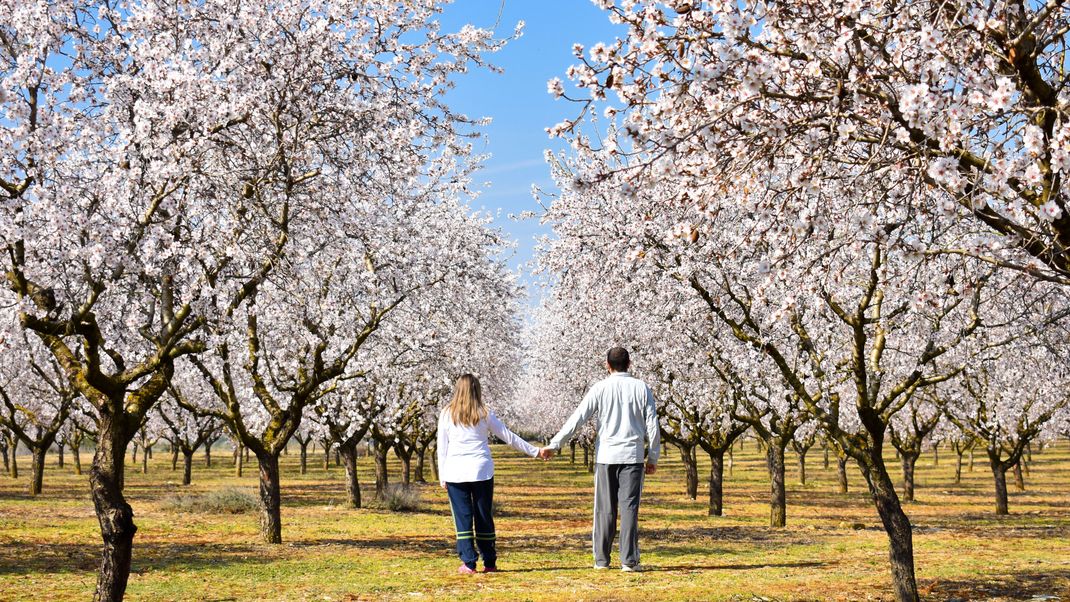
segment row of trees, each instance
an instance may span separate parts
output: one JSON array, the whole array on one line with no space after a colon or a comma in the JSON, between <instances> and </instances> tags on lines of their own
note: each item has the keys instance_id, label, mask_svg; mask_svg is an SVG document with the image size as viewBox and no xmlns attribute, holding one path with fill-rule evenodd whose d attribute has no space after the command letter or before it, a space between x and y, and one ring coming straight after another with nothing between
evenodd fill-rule
<instances>
[{"instance_id":1,"label":"row of trees","mask_svg":"<svg viewBox=\"0 0 1070 602\"><path fill-rule=\"evenodd\" d=\"M576 116L547 130L570 148L549 158L560 193L545 194L543 221L554 229L539 258L553 291L535 327L534 357L574 353L579 365L612 343L631 344L660 396L670 437L686 451L701 446L718 470L725 445L747 427L764 442L772 475L772 525L785 525L783 459L789 444L805 448L816 435L860 468L889 539L890 561L896 600L917 601L911 526L883 456L889 437L909 464L933 429L947 428L960 446L977 441L989 455L999 512L1006 513L1006 474L1032 442L1067 430L1067 232L1070 225L1061 184L1069 170L1062 61L1070 15L1060 3L934 2L652 2L596 0L623 34L611 43L575 47L578 62L568 70L571 87L554 78L547 91L578 104ZM534 364L548 397L587 384L595 374L583 368L557 375Z\"/></svg>"},{"instance_id":2,"label":"row of trees","mask_svg":"<svg viewBox=\"0 0 1070 602\"><path fill-rule=\"evenodd\" d=\"M150 444L154 422L185 453L223 430L257 457L264 538L281 542L278 455L310 415L334 431L344 453L368 431L385 444L425 417L421 409L438 401L459 366L479 366L482 376L506 388L514 340L516 285L501 264L504 243L485 218L468 209L469 176L482 159L471 151L481 123L453 111L444 100L456 76L484 62L505 43L484 29L439 30L440 3L423 1L252 3L4 2L0 23L0 242L4 276L0 299L0 370L4 423L34 454L35 467L53 442L91 432L94 455L88 478L104 544L95 600L121 601L127 584L136 525L122 489L130 443Z\"/></svg>"}]
</instances>

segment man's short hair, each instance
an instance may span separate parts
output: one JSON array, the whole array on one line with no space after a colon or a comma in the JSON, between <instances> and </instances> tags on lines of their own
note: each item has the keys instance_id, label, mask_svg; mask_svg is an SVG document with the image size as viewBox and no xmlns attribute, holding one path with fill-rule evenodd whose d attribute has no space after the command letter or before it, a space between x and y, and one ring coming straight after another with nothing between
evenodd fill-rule
<instances>
[{"instance_id":1,"label":"man's short hair","mask_svg":"<svg viewBox=\"0 0 1070 602\"><path fill-rule=\"evenodd\" d=\"M614 347L609 350L607 354L607 362L612 370L616 372L624 372L628 370L630 365L630 359L628 351L622 347Z\"/></svg>"}]
</instances>

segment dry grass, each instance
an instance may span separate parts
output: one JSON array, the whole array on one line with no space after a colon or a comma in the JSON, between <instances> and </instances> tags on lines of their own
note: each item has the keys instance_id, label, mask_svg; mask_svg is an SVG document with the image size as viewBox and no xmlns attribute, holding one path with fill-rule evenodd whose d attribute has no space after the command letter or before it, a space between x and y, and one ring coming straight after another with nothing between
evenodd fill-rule
<instances>
[{"instance_id":1,"label":"dry grass","mask_svg":"<svg viewBox=\"0 0 1070 602\"><path fill-rule=\"evenodd\" d=\"M176 493L202 494L233 487L248 490L255 487L255 466L241 480L230 475L229 458L220 449L214 469L195 468L193 486L182 488L179 473L171 472L164 454L158 453L146 476L131 470L126 483L138 526L129 600L415 600L460 599L501 600L889 600L886 539L856 471L851 471L852 494L835 494L835 469L822 470L819 451L811 452L808 485L789 487L789 528L768 529L764 464L749 442L726 481L725 518L707 517L703 498L693 502L683 495L682 469L671 449L659 473L647 483L642 516L643 562L654 570L640 575L589 570L590 475L561 457L544 464L498 448L497 486L500 575L455 576L451 521L444 492L433 485L424 486L422 511L405 513L344 508L343 469L315 467L308 475L297 475L297 455L283 456L284 545L272 546L257 543L257 515L196 514L165 509ZM958 486L952 482L953 456L945 454L938 468L926 457L918 465L918 501L906 507L914 525L918 578L926 600L1027 600L1046 595L1070 602L1070 451L1065 444L1035 456L1026 492L1011 495L1011 517L994 516L989 473L981 462ZM28 473L16 481L0 475L0 600L88 600L94 584L99 538L85 479L50 464L43 495L34 500L25 494ZM361 479L371 486L371 461L361 458Z\"/></svg>"}]
</instances>

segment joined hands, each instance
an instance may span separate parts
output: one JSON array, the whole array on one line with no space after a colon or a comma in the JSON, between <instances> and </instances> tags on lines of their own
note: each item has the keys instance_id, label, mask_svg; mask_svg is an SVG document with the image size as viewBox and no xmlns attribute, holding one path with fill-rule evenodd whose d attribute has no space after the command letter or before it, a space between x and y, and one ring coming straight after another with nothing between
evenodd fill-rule
<instances>
[{"instance_id":1,"label":"joined hands","mask_svg":"<svg viewBox=\"0 0 1070 602\"><path fill-rule=\"evenodd\" d=\"M537 457L543 460L548 460L552 458L555 452L552 448L544 447L539 449L537 453Z\"/></svg>"}]
</instances>

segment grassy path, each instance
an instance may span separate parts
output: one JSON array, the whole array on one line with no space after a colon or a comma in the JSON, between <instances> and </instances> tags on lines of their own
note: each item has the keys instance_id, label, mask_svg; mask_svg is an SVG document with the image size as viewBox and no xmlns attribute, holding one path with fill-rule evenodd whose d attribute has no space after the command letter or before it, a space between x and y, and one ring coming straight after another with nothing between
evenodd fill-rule
<instances>
[{"instance_id":1,"label":"grassy path","mask_svg":"<svg viewBox=\"0 0 1070 602\"><path fill-rule=\"evenodd\" d=\"M131 470L126 486L139 528L128 600L511 600L754 600L758 596L778 600L889 600L885 537L856 470L851 472L852 494L835 494L835 465L824 471L818 449L810 454L807 486L798 485L794 466L789 468L788 529L768 529L764 462L749 441L725 483L725 518L706 517L702 488L697 502L683 496L683 470L671 448L661 469L647 484L641 518L643 562L654 570L640 575L591 570L589 547L591 477L561 457L547 463L523 458L506 449L496 448L500 574L463 577L456 575L451 523L444 492L434 486L423 487L424 510L411 513L345 509L342 468L315 466L304 476L298 474L296 453L283 457L283 546L258 544L256 514L216 515L169 510L168 500L180 491L205 492L228 487L255 489L255 466L241 480L232 476L228 454L219 449L212 469L194 466L194 485L183 489L165 454L158 452L147 475ZM1065 442L1036 456L1024 493L1011 494L1011 517L994 516L990 476L979 455L975 472L964 472L962 485L953 484L953 456L945 452L937 468L927 456L918 462L918 501L906 506L914 525L919 584L926 600L1026 600L1046 594L1070 602L1070 453ZM99 537L85 480L49 462L44 495L34 500L27 495L28 469L17 482L0 475L0 600L89 600L94 583ZM371 498L372 462L362 457L360 468L366 499Z\"/></svg>"}]
</instances>

